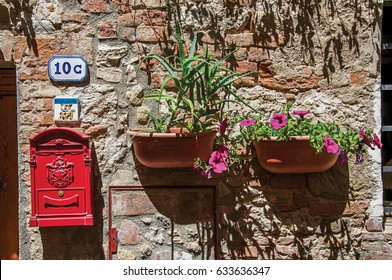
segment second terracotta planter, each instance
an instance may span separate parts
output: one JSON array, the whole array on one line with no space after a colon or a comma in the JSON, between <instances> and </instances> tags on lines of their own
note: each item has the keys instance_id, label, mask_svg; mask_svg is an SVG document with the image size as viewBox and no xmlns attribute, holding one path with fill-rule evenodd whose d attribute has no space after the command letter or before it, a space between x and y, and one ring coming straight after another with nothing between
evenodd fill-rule
<instances>
[{"instance_id":1,"label":"second terracotta planter","mask_svg":"<svg viewBox=\"0 0 392 280\"><path fill-rule=\"evenodd\" d=\"M338 154L323 152L319 154L316 154L316 150L309 145L309 136L302 136L300 137L291 137L289 141L285 141L283 140L277 141L276 137L272 137L269 139L264 139L258 142L253 143L256 149L257 157L259 162L264 169L274 173L298 173L321 172L328 170L337 162Z\"/></svg>"},{"instance_id":2,"label":"second terracotta planter","mask_svg":"<svg viewBox=\"0 0 392 280\"><path fill-rule=\"evenodd\" d=\"M140 162L147 167L158 168L168 168L189 167L193 167L194 159L198 157L204 161L208 160L213 150L213 146L216 135L215 131L202 132L195 134L184 132L173 129L171 133L151 133L141 132L141 130L129 130L128 134L132 136L132 139L135 155Z\"/></svg>"}]
</instances>

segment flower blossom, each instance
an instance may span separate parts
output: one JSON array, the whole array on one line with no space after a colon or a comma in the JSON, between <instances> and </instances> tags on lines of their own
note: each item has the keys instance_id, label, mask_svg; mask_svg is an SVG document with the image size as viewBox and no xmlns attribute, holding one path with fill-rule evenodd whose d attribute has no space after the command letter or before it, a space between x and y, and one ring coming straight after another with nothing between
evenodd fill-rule
<instances>
[{"instance_id":1,"label":"flower blossom","mask_svg":"<svg viewBox=\"0 0 392 280\"><path fill-rule=\"evenodd\" d=\"M334 153L334 154L338 153L340 149L337 143L330 137L325 137L324 140L324 148L327 153Z\"/></svg>"},{"instance_id":2,"label":"flower blossom","mask_svg":"<svg viewBox=\"0 0 392 280\"><path fill-rule=\"evenodd\" d=\"M374 150L374 148L371 144L371 140L367 137L365 131L361 129L359 132L360 137L362 138L362 142L373 150Z\"/></svg>"},{"instance_id":3,"label":"flower blossom","mask_svg":"<svg viewBox=\"0 0 392 280\"><path fill-rule=\"evenodd\" d=\"M348 162L348 157L346 153L341 149L340 148L338 157L337 162L339 164L344 164Z\"/></svg>"},{"instance_id":4,"label":"flower blossom","mask_svg":"<svg viewBox=\"0 0 392 280\"><path fill-rule=\"evenodd\" d=\"M220 124L220 134L223 135L224 135L228 126L228 119L224 119Z\"/></svg>"},{"instance_id":5,"label":"flower blossom","mask_svg":"<svg viewBox=\"0 0 392 280\"><path fill-rule=\"evenodd\" d=\"M241 121L239 125L243 127L248 127L256 123L256 120L250 119L246 119L248 120L243 120L242 123Z\"/></svg>"},{"instance_id":6,"label":"flower blossom","mask_svg":"<svg viewBox=\"0 0 392 280\"><path fill-rule=\"evenodd\" d=\"M286 126L287 122L286 115L283 113L279 113L281 114L274 114L271 121L270 120L270 125L271 125L273 129L277 130L281 129L281 128Z\"/></svg>"},{"instance_id":7,"label":"flower blossom","mask_svg":"<svg viewBox=\"0 0 392 280\"><path fill-rule=\"evenodd\" d=\"M227 170L228 164L227 166L228 149L226 146L222 145L219 151L214 151L211 155L210 160L209 158L209 163L211 166L214 172L219 174L226 170Z\"/></svg>"},{"instance_id":8,"label":"flower blossom","mask_svg":"<svg viewBox=\"0 0 392 280\"><path fill-rule=\"evenodd\" d=\"M298 111L294 111L293 110L292 115L297 115L301 117L301 118L305 118L303 117L311 112L310 110L296 110Z\"/></svg>"},{"instance_id":9,"label":"flower blossom","mask_svg":"<svg viewBox=\"0 0 392 280\"><path fill-rule=\"evenodd\" d=\"M359 164L363 162L363 155L361 153L357 153L356 156L356 162L354 163Z\"/></svg>"},{"instance_id":10,"label":"flower blossom","mask_svg":"<svg viewBox=\"0 0 392 280\"><path fill-rule=\"evenodd\" d=\"M373 136L373 141L376 146L380 149L381 149L383 145L377 135L374 133Z\"/></svg>"}]
</instances>

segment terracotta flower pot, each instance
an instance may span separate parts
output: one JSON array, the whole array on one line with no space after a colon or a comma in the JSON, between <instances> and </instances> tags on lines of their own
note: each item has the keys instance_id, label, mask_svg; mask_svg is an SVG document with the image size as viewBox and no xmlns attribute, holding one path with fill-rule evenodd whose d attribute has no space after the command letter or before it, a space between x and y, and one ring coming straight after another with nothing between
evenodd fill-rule
<instances>
[{"instance_id":1,"label":"terracotta flower pot","mask_svg":"<svg viewBox=\"0 0 392 280\"><path fill-rule=\"evenodd\" d=\"M264 139L258 142L253 141L254 147L255 145L258 160L263 168L271 172L278 173L298 173L321 172L325 171L332 167L337 162L338 154L323 152L319 154L316 154L316 150L309 145L309 136L304 136L302 137L293 137L288 141L281 140L277 142L276 137L271 137L271 139Z\"/></svg>"},{"instance_id":2,"label":"terracotta flower pot","mask_svg":"<svg viewBox=\"0 0 392 280\"><path fill-rule=\"evenodd\" d=\"M129 130L128 134L132 136L134 151L136 158L144 165L148 167L157 168L193 167L194 160L197 156L204 161L208 160L213 150L213 146L216 135L215 131L201 132L196 134L184 132L180 129L172 129L170 133L151 133L139 132L142 130Z\"/></svg>"}]
</instances>

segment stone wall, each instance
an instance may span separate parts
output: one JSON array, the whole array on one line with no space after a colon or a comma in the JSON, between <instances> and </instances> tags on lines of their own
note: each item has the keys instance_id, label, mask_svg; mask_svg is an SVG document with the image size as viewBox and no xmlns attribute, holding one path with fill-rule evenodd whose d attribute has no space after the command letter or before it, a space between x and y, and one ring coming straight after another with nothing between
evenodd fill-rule
<instances>
[{"instance_id":1,"label":"stone wall","mask_svg":"<svg viewBox=\"0 0 392 280\"><path fill-rule=\"evenodd\" d=\"M127 129L147 125L146 112L156 112L156 106L142 99L148 91L162 81L165 73L158 66L141 63L141 58L150 51L168 54L175 52L174 36L171 31L172 18L164 0L21 0L0 2L0 14L7 19L0 22L0 54L2 59L16 63L19 79L20 204L20 256L24 259L108 259L109 221L117 230L119 244L114 259L209 259L214 258L237 259L352 259L391 258L390 235L383 232L382 188L379 153L375 151L367 155L365 164L356 165L351 161L321 174L293 175L272 174L260 168L255 158L244 160L241 170L232 170L229 175L207 180L190 169L150 169L134 161ZM207 47L219 56L235 48L239 48L230 66L240 73L259 71L259 75L248 77L236 84L237 92L254 107L267 113L279 108L286 98L295 98L296 106L312 110L315 116L325 120L348 116L351 128L374 127L377 133L380 127L379 79L381 0L327 1L196 0L181 2L173 8L180 12L186 39L197 32L199 49ZM53 125L53 97L60 95L78 96L81 103L81 123L79 129L92 137L94 152L95 225L91 227L28 228L30 210L29 137ZM81 55L88 62L90 75L83 84L60 84L49 81L46 64L52 55ZM195 200L188 208L187 193L192 191L192 187L207 187L193 193ZM109 196L111 186L124 187ZM201 220L200 213L204 208L205 216ZM240 109L233 104L228 110Z\"/></svg>"}]
</instances>

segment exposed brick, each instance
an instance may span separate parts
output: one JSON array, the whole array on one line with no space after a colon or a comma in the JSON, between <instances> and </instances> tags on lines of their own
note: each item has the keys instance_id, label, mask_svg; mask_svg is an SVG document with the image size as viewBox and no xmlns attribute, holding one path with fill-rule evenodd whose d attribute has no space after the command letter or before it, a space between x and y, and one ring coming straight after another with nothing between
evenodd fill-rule
<instances>
[{"instance_id":1,"label":"exposed brick","mask_svg":"<svg viewBox=\"0 0 392 280\"><path fill-rule=\"evenodd\" d=\"M329 217L338 216L342 215L346 205L346 201L333 201L335 202L329 201L322 201L320 202L310 202L309 205L309 215L312 216Z\"/></svg>"},{"instance_id":2,"label":"exposed brick","mask_svg":"<svg viewBox=\"0 0 392 280\"><path fill-rule=\"evenodd\" d=\"M267 78L263 78L259 80L259 82L262 86L279 91L289 91L295 89L299 90L300 91L305 91L319 87L319 82L324 78L320 76L313 76L309 78L298 77L286 79Z\"/></svg>"},{"instance_id":3,"label":"exposed brick","mask_svg":"<svg viewBox=\"0 0 392 280\"><path fill-rule=\"evenodd\" d=\"M126 215L130 216L148 214L155 214L157 211L154 206L151 202L147 195L142 194L133 192L125 194L117 195L113 195L113 215L116 216Z\"/></svg>"},{"instance_id":4,"label":"exposed brick","mask_svg":"<svg viewBox=\"0 0 392 280\"><path fill-rule=\"evenodd\" d=\"M19 79L20 81L31 80L36 80L34 81L43 80L49 80L49 78L46 67L37 67L35 68L25 68L20 70L19 75Z\"/></svg>"},{"instance_id":5,"label":"exposed brick","mask_svg":"<svg viewBox=\"0 0 392 280\"><path fill-rule=\"evenodd\" d=\"M233 86L237 88L244 87L252 87L256 86L257 82L257 78L256 77L248 76L235 81L233 84Z\"/></svg>"},{"instance_id":6,"label":"exposed brick","mask_svg":"<svg viewBox=\"0 0 392 280\"><path fill-rule=\"evenodd\" d=\"M241 34L227 34L225 40L227 45L229 46L233 45L237 46L246 47L253 46L254 44L254 33L243 33Z\"/></svg>"},{"instance_id":7,"label":"exposed brick","mask_svg":"<svg viewBox=\"0 0 392 280\"><path fill-rule=\"evenodd\" d=\"M103 21L99 23L98 28L98 38L101 39L112 39L117 38L116 24L114 22L110 21Z\"/></svg>"},{"instance_id":8,"label":"exposed brick","mask_svg":"<svg viewBox=\"0 0 392 280\"><path fill-rule=\"evenodd\" d=\"M136 40L140 42L156 43L159 42L164 41L167 37L167 32L166 28L161 26L155 27L144 26L140 26L136 28Z\"/></svg>"},{"instance_id":9,"label":"exposed brick","mask_svg":"<svg viewBox=\"0 0 392 280\"><path fill-rule=\"evenodd\" d=\"M368 72L354 72L350 73L350 80L351 84L357 85L361 85L364 84L365 81L368 74Z\"/></svg>"},{"instance_id":10,"label":"exposed brick","mask_svg":"<svg viewBox=\"0 0 392 280\"><path fill-rule=\"evenodd\" d=\"M88 23L89 18L89 14L87 13L66 13L62 14L62 21L65 22L72 22L84 24Z\"/></svg>"},{"instance_id":11,"label":"exposed brick","mask_svg":"<svg viewBox=\"0 0 392 280\"><path fill-rule=\"evenodd\" d=\"M364 214L366 211L368 207L368 203L361 201L350 201L346 204L346 208L344 210L343 215L347 216L359 214Z\"/></svg>"},{"instance_id":12,"label":"exposed brick","mask_svg":"<svg viewBox=\"0 0 392 280\"><path fill-rule=\"evenodd\" d=\"M151 11L144 12L142 15L142 19L144 24L152 26L166 26L168 22L167 13L163 11L155 10L149 10Z\"/></svg>"},{"instance_id":13,"label":"exposed brick","mask_svg":"<svg viewBox=\"0 0 392 280\"><path fill-rule=\"evenodd\" d=\"M131 245L135 245L141 242L140 230L139 227L133 222L129 220L123 220L121 223L118 233L118 237L120 244Z\"/></svg>"},{"instance_id":14,"label":"exposed brick","mask_svg":"<svg viewBox=\"0 0 392 280\"><path fill-rule=\"evenodd\" d=\"M249 72L255 72L258 70L258 66L257 63L244 61L237 61L236 65L234 70L239 73L242 74Z\"/></svg>"},{"instance_id":15,"label":"exposed brick","mask_svg":"<svg viewBox=\"0 0 392 280\"><path fill-rule=\"evenodd\" d=\"M142 10L138 10L131 13L128 13L118 17L117 21L120 26L135 27L143 23L147 26L166 26L168 21L167 14L166 12L158 10L152 10L146 11Z\"/></svg>"},{"instance_id":16,"label":"exposed brick","mask_svg":"<svg viewBox=\"0 0 392 280\"><path fill-rule=\"evenodd\" d=\"M278 46L283 45L287 42L284 41L286 41L285 37L280 35L276 38L275 36L265 37L261 38L256 36L255 41L255 45L259 47L270 49L276 49Z\"/></svg>"},{"instance_id":17,"label":"exposed brick","mask_svg":"<svg viewBox=\"0 0 392 280\"><path fill-rule=\"evenodd\" d=\"M385 237L383 233L369 232L363 232L362 237L363 240L366 241L381 241L385 240Z\"/></svg>"},{"instance_id":18,"label":"exposed brick","mask_svg":"<svg viewBox=\"0 0 392 280\"><path fill-rule=\"evenodd\" d=\"M223 42L223 38L221 38L221 35L214 33L216 32L209 31L211 32L203 32L201 37L200 39L202 43L209 44L216 44L221 42L222 40Z\"/></svg>"},{"instance_id":19,"label":"exposed brick","mask_svg":"<svg viewBox=\"0 0 392 280\"><path fill-rule=\"evenodd\" d=\"M108 0L85 0L81 6L81 9L88 12L95 13L108 12L109 10Z\"/></svg>"},{"instance_id":20,"label":"exposed brick","mask_svg":"<svg viewBox=\"0 0 392 280\"><path fill-rule=\"evenodd\" d=\"M136 41L136 29L131 27L124 27L123 29L123 33L122 38L126 41L132 43Z\"/></svg>"},{"instance_id":21,"label":"exposed brick","mask_svg":"<svg viewBox=\"0 0 392 280\"><path fill-rule=\"evenodd\" d=\"M134 1L128 0L112 0L112 2L115 8L118 13L128 13L132 11L132 2Z\"/></svg>"},{"instance_id":22,"label":"exposed brick","mask_svg":"<svg viewBox=\"0 0 392 280\"><path fill-rule=\"evenodd\" d=\"M243 61L247 59L248 52L247 48L239 48L234 54L235 59L238 61Z\"/></svg>"},{"instance_id":23,"label":"exposed brick","mask_svg":"<svg viewBox=\"0 0 392 280\"><path fill-rule=\"evenodd\" d=\"M139 25L143 22L142 19L142 15L141 17L142 12L140 11L136 11L134 12L125 14L118 17L117 22L120 26L133 27L135 27Z\"/></svg>"}]
</instances>

